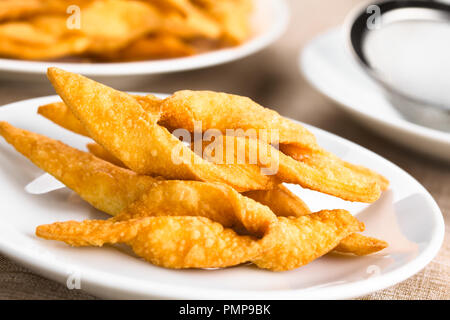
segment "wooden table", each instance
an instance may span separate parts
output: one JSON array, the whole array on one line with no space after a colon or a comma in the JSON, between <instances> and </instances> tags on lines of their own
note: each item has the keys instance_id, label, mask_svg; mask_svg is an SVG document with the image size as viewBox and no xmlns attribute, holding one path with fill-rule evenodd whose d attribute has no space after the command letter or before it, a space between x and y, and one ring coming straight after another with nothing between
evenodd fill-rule
<instances>
[{"instance_id":1,"label":"wooden table","mask_svg":"<svg viewBox=\"0 0 450 320\"><path fill-rule=\"evenodd\" d=\"M355 0L326 1L322 0L290 0L292 19L288 30L282 38L269 48L248 58L221 66L200 70L168 75L154 76L137 81L115 84L118 89L139 91L170 92L181 89L207 89L228 92L248 96L265 106L271 107L286 116L303 121L341 136L372 150L403 168L424 185L437 201L444 215L447 227L444 244L438 256L419 274L393 287L363 298L372 299L450 299L450 237L448 227L450 223L450 166L410 151L383 138L367 130L338 109L335 104L313 89L301 75L297 66L299 52L306 43L319 33L342 22L345 15L354 5L360 2ZM68 290L64 286L37 275L20 266L0 255L0 299L92 299L93 297L79 290ZM54 93L49 83L40 84L0 81L0 105L10 102Z\"/></svg>"}]
</instances>

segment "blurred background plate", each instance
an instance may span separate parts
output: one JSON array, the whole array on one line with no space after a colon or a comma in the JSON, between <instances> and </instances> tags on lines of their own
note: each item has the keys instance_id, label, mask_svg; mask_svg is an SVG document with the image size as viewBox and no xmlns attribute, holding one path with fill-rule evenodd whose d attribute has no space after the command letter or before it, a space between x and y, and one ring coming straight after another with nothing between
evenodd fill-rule
<instances>
[{"instance_id":1,"label":"blurred background plate","mask_svg":"<svg viewBox=\"0 0 450 320\"><path fill-rule=\"evenodd\" d=\"M251 21L253 32L252 37L239 46L212 51L187 57L122 63L69 63L28 61L12 59L0 59L0 77L13 80L46 81L45 74L49 66L59 67L65 70L82 74L101 81L106 78L111 82L111 78L141 75L158 74L203 68L236 60L257 52L269 45L279 38L285 30L289 19L289 11L285 0L255 0L255 6Z\"/></svg>"},{"instance_id":2,"label":"blurred background plate","mask_svg":"<svg viewBox=\"0 0 450 320\"><path fill-rule=\"evenodd\" d=\"M408 121L392 104L381 88L361 67L347 51L345 46L346 36L341 28L337 28L317 37L308 44L300 55L299 62L301 70L310 83L327 96L338 103L340 107L366 126L387 138L424 154L450 162L450 133L422 126Z\"/></svg>"}]
</instances>

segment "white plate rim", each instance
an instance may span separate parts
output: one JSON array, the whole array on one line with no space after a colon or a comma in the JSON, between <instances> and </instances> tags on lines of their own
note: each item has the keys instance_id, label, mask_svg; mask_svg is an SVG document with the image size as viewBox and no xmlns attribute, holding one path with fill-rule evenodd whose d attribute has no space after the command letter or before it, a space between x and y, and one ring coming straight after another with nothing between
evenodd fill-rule
<instances>
[{"instance_id":1,"label":"white plate rim","mask_svg":"<svg viewBox=\"0 0 450 320\"><path fill-rule=\"evenodd\" d=\"M11 72L21 74L46 74L48 66L54 66L72 72L79 73L90 76L124 76L135 75L158 74L205 68L210 66L222 64L243 58L259 51L268 46L275 41L283 34L287 27L289 20L289 9L285 0L258 0L256 3L270 6L270 10L274 15L274 22L269 30L251 39L236 47L222 49L186 57L179 58L117 63L73 63L30 61L0 58L0 72Z\"/></svg>"},{"instance_id":2,"label":"white plate rim","mask_svg":"<svg viewBox=\"0 0 450 320\"><path fill-rule=\"evenodd\" d=\"M339 98L324 89L320 82L316 77L312 76L313 73L306 62L305 56L309 53L308 49L312 47L320 38L334 32L344 32L341 27L337 27L322 33L317 36L307 44L303 50L299 53L298 64L300 70L306 79L320 92L329 98L346 111L357 114L361 117L374 121L378 124L387 126L393 129L399 129L408 134L413 136L424 137L442 143L450 144L450 134L437 130L419 125L400 118L393 120L389 117L383 117L379 115L364 112L364 111L353 105L341 103Z\"/></svg>"},{"instance_id":3,"label":"white plate rim","mask_svg":"<svg viewBox=\"0 0 450 320\"><path fill-rule=\"evenodd\" d=\"M246 300L265 299L325 299L323 291L319 288L288 290L272 290L265 292L253 290L239 290L200 288L195 288L187 286L178 286L156 283L149 281L145 285L141 282L129 279L122 276L97 271L89 267L83 267L83 285L89 287L100 287L104 290L119 291L122 296L127 295L149 297L151 292L155 298L166 299L242 299ZM304 125L315 134L319 134L353 150L370 157L375 157L385 165L406 175L421 191L431 209L430 214L434 221L434 230L430 231L432 235L431 240L426 249L411 261L393 271L376 277L326 288L326 299L346 299L358 297L392 286L412 276L424 268L436 255L440 249L444 239L445 227L442 214L436 202L428 192L417 180L395 164L367 149L352 142L321 129L293 120ZM70 269L70 265L59 260L46 263L39 254L30 250L18 250L8 243L6 237L9 229L5 226L0 225L0 252L11 259L46 277L60 282L67 277L66 271ZM14 102L0 107L0 114L5 110L31 104L37 105L61 99L56 95L51 95Z\"/></svg>"}]
</instances>

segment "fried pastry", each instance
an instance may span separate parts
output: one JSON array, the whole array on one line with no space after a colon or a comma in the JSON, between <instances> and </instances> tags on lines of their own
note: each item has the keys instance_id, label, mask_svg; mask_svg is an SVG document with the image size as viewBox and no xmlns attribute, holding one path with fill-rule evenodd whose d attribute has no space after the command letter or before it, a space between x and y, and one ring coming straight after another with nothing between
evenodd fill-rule
<instances>
[{"instance_id":1,"label":"fried pastry","mask_svg":"<svg viewBox=\"0 0 450 320\"><path fill-rule=\"evenodd\" d=\"M58 93L94 139L119 159L128 167L141 174L160 175L170 179L196 180L226 183L240 191L245 191L272 188L277 179L284 182L293 183L352 201L373 202L380 196L380 186L375 180L362 176L356 172L346 172L341 168L337 169L324 166L313 166L305 162L301 162L279 152L259 139L247 139L243 137L226 136L226 140L237 144L239 140L246 139L244 145L256 152L263 150L272 157L270 166L274 165L279 168L274 177L260 173L258 167L267 165L258 158L256 164L215 165L192 152L158 123L166 118L165 101L161 105L161 113L156 117L151 113L145 112L138 102L131 96L100 84L84 77L66 72L56 68L50 68L48 75ZM115 127L122 127L124 130L116 131ZM92 92L103 92L93 96ZM242 178L246 178L247 185Z\"/></svg>"},{"instance_id":2,"label":"fried pastry","mask_svg":"<svg viewBox=\"0 0 450 320\"><path fill-rule=\"evenodd\" d=\"M96 208L111 215L115 215L121 212L132 202L136 200L157 180L151 177L139 175L129 170L115 166L108 162L103 161L88 153L80 151L50 138L28 131L16 128L5 122L0 122L0 135L18 151L40 168L53 176L78 194L86 201Z\"/></svg>"},{"instance_id":3,"label":"fried pastry","mask_svg":"<svg viewBox=\"0 0 450 320\"><path fill-rule=\"evenodd\" d=\"M86 62L129 61L182 57L230 46L237 46L250 38L251 0L239 1L215 1L217 2L186 0L27 0L1 0L0 5L0 55L9 58L32 60L67 59Z\"/></svg>"},{"instance_id":4,"label":"fried pastry","mask_svg":"<svg viewBox=\"0 0 450 320\"><path fill-rule=\"evenodd\" d=\"M344 238L353 232L362 231L363 225L343 209L332 211L322 211L298 218L280 218L280 222L270 225L267 235L260 239L236 234L233 230L224 227L220 224L203 217L189 217L171 216L151 217L121 221L101 220L88 220L81 222L71 221L39 226L36 230L36 235L46 239L63 241L73 246L101 246L107 243L125 243L130 245L136 254L154 264L170 268L206 268L231 266L250 261L254 262L258 267L275 271L286 271L300 267L329 252Z\"/></svg>"},{"instance_id":5,"label":"fried pastry","mask_svg":"<svg viewBox=\"0 0 450 320\"><path fill-rule=\"evenodd\" d=\"M253 237L237 235L232 229L225 228L220 224L203 217L190 217L162 216L116 222L106 220L89 220L82 222L71 221L39 226L36 230L36 235L46 239L63 241L73 246L102 246L106 244L125 243L131 246L137 255L156 265L168 268L215 268L232 266L246 262L259 255L265 247L260 243L264 241Z\"/></svg>"},{"instance_id":6,"label":"fried pastry","mask_svg":"<svg viewBox=\"0 0 450 320\"><path fill-rule=\"evenodd\" d=\"M388 180L368 168L348 163L318 146L313 135L303 127L245 98L221 93L183 91L165 99L152 96L134 96L113 89L81 76L50 67L48 76L64 102L42 105L37 112L66 129L96 140L88 145L89 153L77 150L59 141L0 122L0 134L23 155L77 193L96 208L114 216L107 220L69 221L40 226L35 230L38 237L63 241L74 246L100 246L119 243L129 244L136 254L156 265L171 268L208 268L227 267L250 262L261 268L273 271L283 271L296 269L330 252L358 255L368 255L384 249L388 244L382 240L361 235L365 225L345 210L324 210L312 213L302 200L290 192L282 182L291 183L350 201L373 202L388 185ZM184 12L186 0L166 2L173 12ZM179 139L175 129L183 129L187 135ZM229 120L220 113L219 106L230 116ZM210 129L219 129L212 135L205 137ZM274 130L277 134L266 134L263 130ZM198 129L197 120L207 126ZM43 37L35 41L54 41Z\"/></svg>"},{"instance_id":7,"label":"fried pastry","mask_svg":"<svg viewBox=\"0 0 450 320\"><path fill-rule=\"evenodd\" d=\"M270 225L276 222L276 217L269 208L241 195L226 185L189 181L162 181L150 177L137 175L129 170L123 169L54 140L28 131L15 128L7 123L0 122L0 134L20 152L41 168L54 176L98 209L115 216L114 220L118 221L155 216L203 216L229 227L261 237L267 233ZM256 195L255 200L262 199L278 213L299 217L310 213L307 206L283 187L279 186L279 192L271 192L266 196ZM367 254L384 249L382 241L360 235L343 238L338 247L340 252L362 254ZM280 201L287 199L301 205L282 206Z\"/></svg>"},{"instance_id":8,"label":"fried pastry","mask_svg":"<svg viewBox=\"0 0 450 320\"><path fill-rule=\"evenodd\" d=\"M79 75L74 74L55 68L49 68L48 75L57 92L79 120L92 138L119 159L128 167L139 174L159 175L169 179L193 180L226 183L239 191L271 189L280 182L274 177L261 174L258 166L233 167L216 165L199 157L165 128L157 124L160 115L146 112L135 98L125 93L113 89Z\"/></svg>"}]
</instances>

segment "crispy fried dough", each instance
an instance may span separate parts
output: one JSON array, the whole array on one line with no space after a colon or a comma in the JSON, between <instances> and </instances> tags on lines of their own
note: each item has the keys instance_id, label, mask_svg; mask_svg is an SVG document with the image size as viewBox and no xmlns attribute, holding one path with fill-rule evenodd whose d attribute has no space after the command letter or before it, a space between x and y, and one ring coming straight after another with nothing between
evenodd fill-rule
<instances>
[{"instance_id":1,"label":"crispy fried dough","mask_svg":"<svg viewBox=\"0 0 450 320\"><path fill-rule=\"evenodd\" d=\"M159 115L157 117L145 112L141 105L130 95L115 90L79 75L74 74L55 68L49 68L48 75L57 92L88 131L90 136L119 159L128 167L141 174L160 175L170 179L197 180L202 181L221 182L229 185L240 191L260 189L271 189L280 182L272 176L261 175L257 166L250 168L243 167L239 168L224 166L218 166L197 156L165 128L158 125Z\"/></svg>"},{"instance_id":2,"label":"crispy fried dough","mask_svg":"<svg viewBox=\"0 0 450 320\"><path fill-rule=\"evenodd\" d=\"M7 40L9 39L0 40L0 55L8 57L32 60L46 60L56 58L67 55L76 55L84 51L89 44L88 39L75 35L73 36L68 36L56 42L50 46L32 46L18 42Z\"/></svg>"},{"instance_id":3,"label":"crispy fried dough","mask_svg":"<svg viewBox=\"0 0 450 320\"><path fill-rule=\"evenodd\" d=\"M163 215L178 216L203 216L220 223L226 227L233 227L239 230L246 230L250 233L257 236L262 237L268 230L269 225L276 222L276 217L269 208L249 198L245 197L226 185L193 181L180 181L172 180L156 182L140 199L135 202L130 204L123 212L114 218L116 220L126 220L151 216L159 216Z\"/></svg>"},{"instance_id":4,"label":"crispy fried dough","mask_svg":"<svg viewBox=\"0 0 450 320\"><path fill-rule=\"evenodd\" d=\"M175 191L171 194L177 196L174 199L169 195L161 195L162 189L149 187L150 192L144 194L141 200L134 203L126 210L116 217L117 220L125 220L131 218L144 217L152 215L159 215L169 212L173 215L196 215L209 217L227 227L241 227L236 219L235 214L230 215L230 198L222 196L225 194L216 195L209 185L199 186L199 187L208 189L198 197L200 189L192 190L188 193L188 197L198 199L194 206L190 201L183 201L184 193L179 191L193 182L186 181L186 184L175 181L159 182L169 184ZM278 216L293 216L297 217L312 213L304 202L293 194L284 185L279 185L275 189L269 190L258 190L246 192L243 195L267 206ZM353 234L342 240L339 246L333 250L342 253L351 253L357 255L366 255L384 249L387 245L384 241L369 237L365 237L359 234ZM89 151L99 158L112 163L116 165L123 166L121 162L99 145L91 142L88 146ZM211 201L206 200L200 196L204 194L211 197ZM256 232L252 227L246 229ZM215 204L214 209L210 206L213 202ZM261 230L255 233L262 234ZM196 196L191 195L194 191ZM173 199L172 201L167 201L167 199ZM223 201L223 206L219 204ZM122 208L127 206L122 204ZM158 201L153 200L157 197ZM213 196L210 195L212 190ZM177 198L181 195L181 199ZM106 213L115 214L110 212Z\"/></svg>"},{"instance_id":5,"label":"crispy fried dough","mask_svg":"<svg viewBox=\"0 0 450 320\"><path fill-rule=\"evenodd\" d=\"M216 129L222 131L223 135L228 130L255 130L255 134L259 139L263 139L260 129L277 132L278 136L269 134L264 141L268 143L295 143L303 147L312 149L317 147L315 137L301 125L293 122L279 115L276 111L269 109L263 107L246 97L209 91L196 91L184 90L175 92L173 95L165 99L161 105L162 112L161 123L170 128L183 128L193 133L196 120L201 122L203 132L209 129Z\"/></svg>"},{"instance_id":6,"label":"crispy fried dough","mask_svg":"<svg viewBox=\"0 0 450 320\"><path fill-rule=\"evenodd\" d=\"M162 112L161 123L170 128L184 128L192 132L196 129L195 122L201 122L201 129L205 131L211 129L217 129L228 135L227 130L241 130L239 134L256 137L268 143L280 143L280 151L299 161L320 170L326 168L329 173L335 175L339 174L345 179L356 179L373 180L380 184L383 191L388 187L388 180L382 176L364 167L350 164L327 152L318 146L313 135L301 125L283 117L274 111L263 107L246 97L208 91L198 91L182 90L165 99L161 105ZM308 159L315 159L309 162ZM226 113L226 118L222 115Z\"/></svg>"},{"instance_id":7,"label":"crispy fried dough","mask_svg":"<svg viewBox=\"0 0 450 320\"><path fill-rule=\"evenodd\" d=\"M280 184L275 188L271 190L259 190L249 191L242 194L245 196L251 198L267 206L278 216L294 216L298 217L304 215L310 214L311 212L307 205L302 200L287 189L284 185Z\"/></svg>"},{"instance_id":8,"label":"crispy fried dough","mask_svg":"<svg viewBox=\"0 0 450 320\"><path fill-rule=\"evenodd\" d=\"M55 102L38 107L38 113L48 119L64 128L73 132L84 136L89 137L88 133L80 122L73 114L67 106L62 102Z\"/></svg>"},{"instance_id":9,"label":"crispy fried dough","mask_svg":"<svg viewBox=\"0 0 450 320\"><path fill-rule=\"evenodd\" d=\"M303 201L290 192L284 185L279 185L271 190L255 190L243 193L245 196L253 199L269 207L276 215L283 216L298 216L311 213L309 209ZM63 103L52 103L39 108L39 113L61 126L67 129L77 133L85 130L81 123L73 115L68 107ZM125 168L123 163L101 146L95 143L90 143L86 146L90 152L99 158ZM152 108L157 108L159 99L150 95L146 98L153 102ZM88 136L87 132L82 134Z\"/></svg>"},{"instance_id":10,"label":"crispy fried dough","mask_svg":"<svg viewBox=\"0 0 450 320\"><path fill-rule=\"evenodd\" d=\"M0 26L0 54L16 58L36 60L41 59L50 59L87 53L105 53L121 49L132 42L152 31L156 31L162 23L160 13L149 3L139 1L111 0L103 1L82 1L75 3L67 1L61 2L51 1L46 5L44 0L41 5L31 11L46 13L27 20L7 22ZM68 6L74 4L82 6L79 28L71 28L67 26L69 16L65 16Z\"/></svg>"},{"instance_id":11,"label":"crispy fried dough","mask_svg":"<svg viewBox=\"0 0 450 320\"><path fill-rule=\"evenodd\" d=\"M257 236L267 236L269 227L277 221L275 215L266 207L250 199L240 195L231 188L224 185L191 181L158 181L149 177L139 176L128 170L118 168L108 163L51 139L13 127L3 121L0 125L0 134L20 152L26 156L37 165L51 174L78 193L86 200L99 209L116 216L114 220L124 220L151 216L176 215L204 216L221 223L227 227L232 227L249 232ZM379 240L356 235L343 239L338 247L340 252L352 253L360 255L374 252L382 249ZM273 193L275 199L279 199L278 193Z\"/></svg>"},{"instance_id":12,"label":"crispy fried dough","mask_svg":"<svg viewBox=\"0 0 450 320\"><path fill-rule=\"evenodd\" d=\"M35 234L46 239L63 241L74 246L101 246L106 243L127 243L132 247L135 253L154 264L170 268L203 268L231 266L252 260L258 267L276 271L292 270L306 264L330 251L346 236L356 231L362 231L363 225L347 212L342 210L320 212L292 219L280 217L278 223L270 225L268 235L259 240L253 237L237 235L234 231L203 217L193 217L165 216L134 219L118 222L110 220L104 221L96 220L80 222L71 221L39 226Z\"/></svg>"},{"instance_id":13,"label":"crispy fried dough","mask_svg":"<svg viewBox=\"0 0 450 320\"><path fill-rule=\"evenodd\" d=\"M42 5L40 0L2 0L0 3L0 21L3 20L20 18L22 17L31 15L40 11Z\"/></svg>"},{"instance_id":14,"label":"crispy fried dough","mask_svg":"<svg viewBox=\"0 0 450 320\"><path fill-rule=\"evenodd\" d=\"M161 123L170 128L185 128L193 133L195 121L201 122L201 130L216 129L225 134L229 129L242 130L240 134L252 135L269 143L279 143L281 151L297 160L319 169L325 168L334 175L342 172L342 176L349 178L372 179L378 182L382 189L386 189L388 184L387 179L368 169L345 162L330 153L325 151L318 146L313 135L301 125L282 117L274 111L260 106L248 98L229 94L206 91L195 91L183 90L165 99L161 105L162 111ZM274 130L278 135L269 133L264 137L259 129ZM313 157L315 161L306 161ZM221 116L225 112L227 117Z\"/></svg>"},{"instance_id":15,"label":"crispy fried dough","mask_svg":"<svg viewBox=\"0 0 450 320\"><path fill-rule=\"evenodd\" d=\"M86 146L89 152L98 158L102 159L115 165L124 168L126 168L122 161L121 161L112 155L105 149L103 147L96 143L88 143Z\"/></svg>"},{"instance_id":16,"label":"crispy fried dough","mask_svg":"<svg viewBox=\"0 0 450 320\"><path fill-rule=\"evenodd\" d=\"M374 187L370 192L370 186L376 183L380 186L381 190L386 190L389 184L388 180L381 175L371 170L364 167L351 164L340 159L334 155L323 150L316 150L313 152L304 152L298 153L299 147L292 145L280 145L280 150L299 162L299 163L292 161L289 157L281 156L284 167L288 168L289 174L289 180L282 180L288 182L297 183L305 187L307 187L341 197L346 200L370 202L377 198L379 193L378 188ZM194 123L186 124L190 121L182 119L185 114L179 110L184 108L179 104L172 105L167 98L162 104L157 100L152 108L157 109L161 112L161 118L160 122L170 127L181 125L189 131L194 131ZM358 196L350 194L353 191L347 191L343 188L338 192L331 186L328 187L329 191L325 191L328 186L322 186L321 189L314 189L321 187L316 184L313 188L311 182L299 182L291 177L299 174L299 172L303 172L302 176L316 176L320 174L326 178L321 179L326 183L330 179L330 184L337 180L341 181L341 185L357 185L354 188L368 186L367 196ZM201 119L204 115L197 117L189 114L189 110L186 111L188 119ZM207 122L207 128L217 124L218 119ZM173 119L178 119L171 122L167 122L168 118ZM233 166L239 167L239 165L227 164L228 167ZM67 122L71 122L70 116L67 116ZM238 143L232 141L236 149ZM194 102L189 105L195 105L200 102ZM209 146L206 142L203 148ZM227 140L234 139L228 136ZM215 161L211 158L208 158L209 161ZM238 154L237 150L234 155ZM167 105L171 105L168 109Z\"/></svg>"},{"instance_id":17,"label":"crispy fried dough","mask_svg":"<svg viewBox=\"0 0 450 320\"><path fill-rule=\"evenodd\" d=\"M186 215L205 216L221 223L226 226L244 228L255 235L262 236L267 230L269 225L276 221L276 217L269 208L249 198L245 197L226 185L193 181L162 181L146 176L140 176L129 170L117 167L109 163L84 152L72 148L58 141L24 130L16 128L5 122L0 122L0 134L21 153L42 169L49 173L76 192L84 199L95 207L112 215L121 214L115 219L122 220L152 216L169 215Z\"/></svg>"},{"instance_id":18,"label":"crispy fried dough","mask_svg":"<svg viewBox=\"0 0 450 320\"><path fill-rule=\"evenodd\" d=\"M51 16L42 16L42 17L28 21L17 21L0 24L0 38L3 41L8 41L12 43L25 44L32 46L42 46L56 44L62 34L66 33L64 26L65 21L64 18ZM58 32L50 32L54 30L48 30L48 24L52 24L56 26Z\"/></svg>"},{"instance_id":19,"label":"crispy fried dough","mask_svg":"<svg viewBox=\"0 0 450 320\"><path fill-rule=\"evenodd\" d=\"M270 198L279 203L271 204L278 215L287 215L277 217L269 208L240 194L227 185L195 181L162 181L137 174L43 136L15 128L4 122L0 122L0 134L22 154L71 188L96 207L116 216L108 221L67 222L37 227L36 234L47 239L61 240L73 245L82 246L90 245L101 246L106 243L128 243L138 255L157 265L173 268L225 267L251 261L259 267L275 271L293 270L331 251L361 255L370 254L387 247L384 241L355 234L364 230L364 225L345 210L326 210L310 214L308 207L281 185L262 194L249 193L262 202L270 203ZM153 142L158 144L170 142L171 134L157 123L164 115L164 103L152 96L132 97L81 77L55 69L48 72L50 77L75 116L66 127L71 128L80 124L88 136L97 136L109 149L103 151L117 150L117 157L139 166L139 158L129 154L136 151L142 159L152 149L146 149L148 134L153 134ZM384 180L376 181L376 174L364 168L350 167L355 173L336 171L333 161L348 169L342 161L326 153L317 159L318 153L302 154L300 162L282 153L260 139L237 136L219 136L224 144L206 157L211 162L201 159L218 170L228 170L236 173L276 167L275 175L282 181L292 182L341 197L348 200L373 201ZM227 155L232 150L233 165L217 161L216 152ZM66 121L67 109L58 119L53 109L52 117L58 121ZM183 163L189 170L194 163ZM239 162L239 154L244 157L244 163ZM197 155L186 147L192 157ZM138 139L138 144L133 146L134 138ZM255 162L251 162L252 155L256 155ZM252 235L238 235L238 231ZM201 146L202 153L208 149ZM349 176L356 180L348 182ZM285 201L290 205L279 205ZM64 109L60 104L56 108Z\"/></svg>"},{"instance_id":20,"label":"crispy fried dough","mask_svg":"<svg viewBox=\"0 0 450 320\"><path fill-rule=\"evenodd\" d=\"M217 22L187 0L166 0L164 4L165 7L171 9L165 12L165 19L163 23L162 30L164 32L173 34L180 37L189 39L193 38L202 37L217 39L221 34L221 30L220 26Z\"/></svg>"},{"instance_id":21,"label":"crispy fried dough","mask_svg":"<svg viewBox=\"0 0 450 320\"><path fill-rule=\"evenodd\" d=\"M118 51L100 52L95 55L97 57L108 60L121 61L133 61L153 59L172 58L192 55L196 53L196 49L190 44L172 35L166 34L154 34L149 36L140 38L129 44L130 45Z\"/></svg>"},{"instance_id":22,"label":"crispy fried dough","mask_svg":"<svg viewBox=\"0 0 450 320\"><path fill-rule=\"evenodd\" d=\"M362 166L355 165L342 160L335 155L322 149L311 152L303 149L291 144L280 144L280 151L292 157L294 159L306 163L311 166L319 168L329 168L328 170L338 171L338 170L350 175L350 174L363 177L365 179L371 179L377 182L383 191L388 189L389 185L389 180L374 171Z\"/></svg>"},{"instance_id":23,"label":"crispy fried dough","mask_svg":"<svg viewBox=\"0 0 450 320\"><path fill-rule=\"evenodd\" d=\"M350 165L332 155L325 157L309 157L303 155L303 162L297 162L284 155L280 154L281 159L277 160L283 169L282 176L283 181L300 184L300 185L334 195L338 195L346 200L361 201L365 201L369 202L377 199L379 192L378 188L374 184L376 178L379 185L386 187L388 183L382 176L363 167L353 166L355 169L364 171L374 179L368 180L364 177L351 175L355 171L344 171L340 170L336 171L330 168L335 168L335 165L327 166L330 162L340 161L346 165ZM40 108L39 111L43 115L66 128L73 127L72 131L82 131L78 127L85 128L75 118L64 104L51 104ZM344 193L346 189L342 187L347 182L353 183L353 189L359 184L362 188L365 184L374 187L371 191L368 187L367 195L354 195L350 194L351 190ZM235 150L232 155L237 156L238 141L245 138L228 137L222 142L224 150L222 154L226 156L226 143L230 140L230 144ZM156 110L160 111L160 100L150 97L151 106L146 108L142 100L140 104L147 110ZM97 155L101 158L106 159L118 164L120 160L110 155L96 147ZM250 165L238 165L235 158L233 163L224 165L223 167L234 167L238 170L244 170L249 169ZM321 183L314 185L314 177L308 181L307 177L313 175L318 176L322 175ZM252 147L258 149L261 147L249 140L246 140L240 145L245 147L249 144L256 145ZM215 157L209 157L204 153L203 158L214 163ZM269 155L278 153L272 149L266 153ZM62 117L50 116L53 114L62 114ZM337 188L331 185L334 182L339 184ZM209 143L205 142L202 148L208 147ZM149 97L142 97L134 96L141 100ZM216 149L220 149L220 144L218 144ZM219 162L225 162L221 157ZM260 194L267 196L268 192ZM305 172L302 176L298 172ZM331 186L326 186L327 181ZM215 163L220 167L221 163ZM160 115L164 115L163 110ZM348 188L352 188L351 183ZM303 180L299 180L296 176ZM293 205L292 201L289 205Z\"/></svg>"},{"instance_id":24,"label":"crispy fried dough","mask_svg":"<svg viewBox=\"0 0 450 320\"><path fill-rule=\"evenodd\" d=\"M281 184L270 190L256 190L244 192L243 195L269 207L277 216L299 216L311 213L311 212L305 203L299 198L287 189L284 185ZM97 157L106 161L108 161L116 165L124 167L124 164L119 160L110 154L109 152L99 145L95 143L89 143L87 146L89 151Z\"/></svg>"},{"instance_id":25,"label":"crispy fried dough","mask_svg":"<svg viewBox=\"0 0 450 320\"><path fill-rule=\"evenodd\" d=\"M299 198L293 194L284 186L280 185L278 189L263 191L251 191L244 193L245 196L253 199L269 207L277 216L294 217L302 217L300 216L311 214L311 212L307 205ZM352 254L361 256L371 254L382 250L388 246L387 242L371 237L367 237L357 233L354 233L342 239L337 247L333 249L333 252Z\"/></svg>"},{"instance_id":26,"label":"crispy fried dough","mask_svg":"<svg viewBox=\"0 0 450 320\"><path fill-rule=\"evenodd\" d=\"M217 21L218 21L222 28L222 36L227 41L234 44L238 44L246 40L250 35L251 30L250 29L249 17L253 7L253 2L250 0L241 0L237 1L233 0L223 0L219 1L209 0L194 0L193 2L200 5L212 17Z\"/></svg>"},{"instance_id":27,"label":"crispy fried dough","mask_svg":"<svg viewBox=\"0 0 450 320\"><path fill-rule=\"evenodd\" d=\"M232 266L246 262L261 254L265 248L261 240L248 236L239 236L231 229L225 228L220 224L203 217L186 217L162 216L116 222L100 220L94 220L81 222L71 221L39 226L36 230L37 236L47 239L63 241L73 246L101 246L107 243L125 243L131 246L135 253L153 264L169 268L211 268Z\"/></svg>"},{"instance_id":28,"label":"crispy fried dough","mask_svg":"<svg viewBox=\"0 0 450 320\"><path fill-rule=\"evenodd\" d=\"M159 119L148 114L133 97L100 84L84 77L51 67L48 74L56 90L78 118L93 138L124 163L138 173L160 175L170 179L178 179L223 182L241 191L273 188L276 179L272 176L260 174L258 166L267 165L258 159L257 165L249 164L239 165L219 164L213 165L210 161L206 161L192 152L164 128L156 124ZM272 163L279 167L276 177L285 182L293 183L352 201L372 202L379 198L380 190L377 182L354 174L326 168L317 168L296 160L255 139L246 139L250 149L265 150L272 156ZM232 139L238 141L246 138L228 136L226 140ZM163 119L164 117L164 101L161 106ZM123 130L115 130L118 126Z\"/></svg>"},{"instance_id":29,"label":"crispy fried dough","mask_svg":"<svg viewBox=\"0 0 450 320\"><path fill-rule=\"evenodd\" d=\"M215 163L222 163L229 167L237 167L241 166L255 163L261 168L265 168L268 173L273 174L283 182L297 184L310 189L342 198L349 201L372 202L378 199L381 192L379 184L375 180L350 172L342 170L335 170L335 167L329 167L322 164L324 163L311 165L305 162L297 161L260 140L241 136L219 136L212 142L203 141L199 149L203 150L203 158Z\"/></svg>"},{"instance_id":30,"label":"crispy fried dough","mask_svg":"<svg viewBox=\"0 0 450 320\"><path fill-rule=\"evenodd\" d=\"M84 199L100 210L112 215L121 214L116 218L121 220L161 215L195 215L208 217L225 225L242 227L254 234L261 236L266 230L269 224L277 219L269 208L249 198L245 197L226 185L193 181L163 181L147 176L139 175L129 170L121 168L82 151L73 148L53 139L24 130L16 128L5 122L0 122L0 134L21 153L39 167L47 172L76 192Z\"/></svg>"},{"instance_id":31,"label":"crispy fried dough","mask_svg":"<svg viewBox=\"0 0 450 320\"><path fill-rule=\"evenodd\" d=\"M279 217L280 231L275 239L276 243L270 250L252 261L259 267L275 271L282 271L291 270L302 266L333 250L339 243L343 239L355 232L363 231L364 225L345 210L335 210L329 211L326 210L299 217Z\"/></svg>"},{"instance_id":32,"label":"crispy fried dough","mask_svg":"<svg viewBox=\"0 0 450 320\"><path fill-rule=\"evenodd\" d=\"M80 30L74 29L68 29L66 25L66 17L57 15L46 14L35 17L28 20L20 21L13 21L0 24L0 54L10 57L35 60L40 59L50 59L68 55L76 55L85 51L90 46L90 41Z\"/></svg>"},{"instance_id":33,"label":"crispy fried dough","mask_svg":"<svg viewBox=\"0 0 450 320\"><path fill-rule=\"evenodd\" d=\"M367 237L357 233L355 233L348 236L340 242L338 246L334 250L335 252L342 253L348 253L360 256L368 255L382 250L388 246L388 243L382 240L370 237Z\"/></svg>"},{"instance_id":34,"label":"crispy fried dough","mask_svg":"<svg viewBox=\"0 0 450 320\"><path fill-rule=\"evenodd\" d=\"M43 105L38 108L38 113L51 121L64 128L75 133L88 137L90 137L89 134L81 123L67 106L64 102L56 102ZM150 94L145 96L134 96L144 110L156 116L160 113L160 104L162 100L153 95ZM106 150L102 153L106 154ZM111 154L108 158L112 158ZM99 150L96 146L96 150Z\"/></svg>"},{"instance_id":35,"label":"crispy fried dough","mask_svg":"<svg viewBox=\"0 0 450 320\"><path fill-rule=\"evenodd\" d=\"M103 1L95 1L82 11L81 27L81 31L90 41L90 45L87 51L95 53L98 52L103 53L120 49L137 39L152 31L156 31L162 23L162 18L160 14L151 4L140 1L124 0L105 0Z\"/></svg>"},{"instance_id":36,"label":"crispy fried dough","mask_svg":"<svg viewBox=\"0 0 450 320\"><path fill-rule=\"evenodd\" d=\"M142 1L134 0L1 0L0 4L0 55L12 58L35 60L44 60L64 58L103 61L134 61L148 59L173 58L190 55L227 46L235 46L248 39L251 32L250 28L251 0L239 1L217 1L163 0Z\"/></svg>"},{"instance_id":37,"label":"crispy fried dough","mask_svg":"<svg viewBox=\"0 0 450 320\"><path fill-rule=\"evenodd\" d=\"M156 181L153 177L139 175L129 170L115 166L108 162L101 160L90 154L70 147L60 142L38 134L16 128L5 122L0 122L0 135L18 151L43 170L47 172L80 195L86 201L98 209L112 215L120 213L131 203L140 197Z\"/></svg>"}]
</instances>

